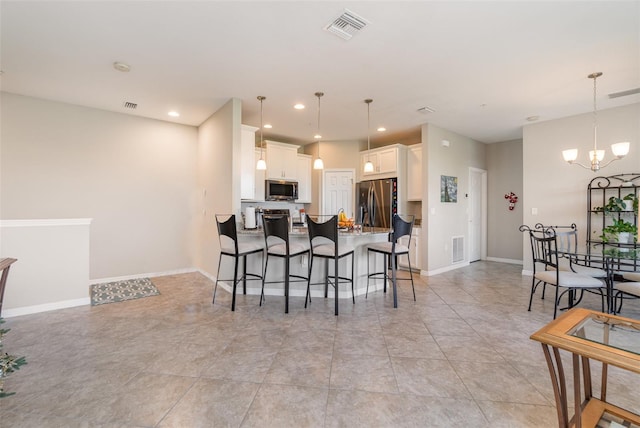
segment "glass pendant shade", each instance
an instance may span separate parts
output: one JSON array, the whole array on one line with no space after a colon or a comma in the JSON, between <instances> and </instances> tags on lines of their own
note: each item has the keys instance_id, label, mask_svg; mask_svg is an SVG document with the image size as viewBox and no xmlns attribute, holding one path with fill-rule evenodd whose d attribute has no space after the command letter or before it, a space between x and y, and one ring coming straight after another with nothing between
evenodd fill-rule
<instances>
[{"instance_id":1,"label":"glass pendant shade","mask_svg":"<svg viewBox=\"0 0 640 428\"><path fill-rule=\"evenodd\" d=\"M619 142L621 143L616 143L611 145L611 148L613 153L617 158L621 158L625 156L629 153L629 149L630 143L628 142Z\"/></svg>"},{"instance_id":2,"label":"glass pendant shade","mask_svg":"<svg viewBox=\"0 0 640 428\"><path fill-rule=\"evenodd\" d=\"M320 117L321 107L320 100L324 93L322 92L317 92L314 94L318 99L317 133L314 135L314 139L318 140L318 158L314 160L313 167L314 170L320 170L324 169L324 165L323 161L320 156L320 141L319 141L322 137L320 133Z\"/></svg>"},{"instance_id":3,"label":"glass pendant shade","mask_svg":"<svg viewBox=\"0 0 640 428\"><path fill-rule=\"evenodd\" d=\"M256 170L266 170L267 166L263 156L264 149L263 128L263 101L267 98L263 96L258 96L257 98L260 102L260 158L256 164Z\"/></svg>"},{"instance_id":4,"label":"glass pendant shade","mask_svg":"<svg viewBox=\"0 0 640 428\"><path fill-rule=\"evenodd\" d=\"M589 152L589 158L592 162L595 160L597 160L599 162L603 160L604 159L605 151L606 150L592 150L590 151Z\"/></svg>"},{"instance_id":5,"label":"glass pendant shade","mask_svg":"<svg viewBox=\"0 0 640 428\"><path fill-rule=\"evenodd\" d=\"M576 160L578 155L578 150L576 149L567 149L569 150L564 150L562 153L565 161L570 163Z\"/></svg>"},{"instance_id":6,"label":"glass pendant shade","mask_svg":"<svg viewBox=\"0 0 640 428\"><path fill-rule=\"evenodd\" d=\"M374 167L372 162L371 161L367 161L364 165L363 171L366 173L374 172Z\"/></svg>"}]
</instances>

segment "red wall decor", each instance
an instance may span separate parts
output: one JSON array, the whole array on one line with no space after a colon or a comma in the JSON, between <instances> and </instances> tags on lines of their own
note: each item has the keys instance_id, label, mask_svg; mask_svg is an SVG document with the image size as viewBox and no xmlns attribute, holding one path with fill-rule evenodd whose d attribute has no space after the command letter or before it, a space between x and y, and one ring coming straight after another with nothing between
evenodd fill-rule
<instances>
[{"instance_id":1,"label":"red wall decor","mask_svg":"<svg viewBox=\"0 0 640 428\"><path fill-rule=\"evenodd\" d=\"M510 192L503 197L509 201L509 205L508 208L510 211L514 210L515 206L515 204L518 200L518 198L515 193L511 192Z\"/></svg>"}]
</instances>

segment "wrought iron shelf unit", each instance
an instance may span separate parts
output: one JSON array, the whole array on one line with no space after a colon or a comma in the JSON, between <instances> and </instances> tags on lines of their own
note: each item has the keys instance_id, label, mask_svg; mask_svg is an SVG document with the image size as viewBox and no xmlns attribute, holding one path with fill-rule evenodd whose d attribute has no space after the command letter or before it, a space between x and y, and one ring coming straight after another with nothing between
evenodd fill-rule
<instances>
[{"instance_id":1,"label":"wrought iron shelf unit","mask_svg":"<svg viewBox=\"0 0 640 428\"><path fill-rule=\"evenodd\" d=\"M600 176L592 179L588 186L587 197L587 251L591 254L607 257L612 262L614 271L640 271L640 245L638 237L638 200L640 196L640 173L626 173L604 177ZM616 224L635 231L619 241L615 238L614 228ZM629 201L625 207L625 201Z\"/></svg>"}]
</instances>

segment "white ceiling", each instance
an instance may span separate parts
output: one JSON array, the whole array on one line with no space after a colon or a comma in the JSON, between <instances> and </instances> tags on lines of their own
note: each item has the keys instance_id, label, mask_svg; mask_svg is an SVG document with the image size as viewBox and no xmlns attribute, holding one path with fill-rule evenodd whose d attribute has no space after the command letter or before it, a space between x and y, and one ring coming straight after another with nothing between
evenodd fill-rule
<instances>
[{"instance_id":1,"label":"white ceiling","mask_svg":"<svg viewBox=\"0 0 640 428\"><path fill-rule=\"evenodd\" d=\"M640 1L502 1L438 2L424 1L292 2L143 1L121 2L1 1L1 86L3 91L198 126L233 96L243 101L243 123L260 126L258 95L264 95L264 121L274 126L266 135L303 143L313 141L317 118L316 91L323 91L321 129L324 140L366 140L367 130L365 98L371 98L371 127L386 126L386 140L398 138L428 122L486 143L521 138L527 117L537 115L542 121L592 111L592 82L586 75L597 70L605 73L598 81L598 109L640 102L640 94L609 100L607 94L640 87ZM322 29L347 8L371 22L348 42ZM111 66L117 60L131 65L131 72L121 73ZM125 101L139 104L134 113L122 107ZM292 107L298 101L308 105L304 111L295 111ZM416 111L426 105L436 111L427 115ZM181 112L177 120L166 116L171 109ZM372 141L381 137L372 130Z\"/></svg>"}]
</instances>

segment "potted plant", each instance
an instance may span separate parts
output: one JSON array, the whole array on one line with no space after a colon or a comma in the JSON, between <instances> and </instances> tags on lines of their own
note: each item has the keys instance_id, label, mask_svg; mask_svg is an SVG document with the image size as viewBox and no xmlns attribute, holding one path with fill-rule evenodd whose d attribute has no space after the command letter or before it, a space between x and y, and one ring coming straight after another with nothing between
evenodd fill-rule
<instances>
[{"instance_id":1,"label":"potted plant","mask_svg":"<svg viewBox=\"0 0 640 428\"><path fill-rule=\"evenodd\" d=\"M617 239L617 243L628 243L631 235L633 235L634 243L636 238L637 232L637 226L622 219L614 219L612 224L604 228L602 232L601 238L604 242L608 242L612 239Z\"/></svg>"},{"instance_id":2,"label":"potted plant","mask_svg":"<svg viewBox=\"0 0 640 428\"><path fill-rule=\"evenodd\" d=\"M2 353L2 337L10 330L0 328L0 398L1 398L15 394L5 392L3 386L3 382L4 378L14 371L19 369L23 365L27 363L25 357L17 357L6 353ZM0 325L5 321L0 318Z\"/></svg>"},{"instance_id":3,"label":"potted plant","mask_svg":"<svg viewBox=\"0 0 640 428\"><path fill-rule=\"evenodd\" d=\"M633 211L637 216L638 210L638 199L634 193L630 193L622 198L623 203L624 205L624 209L627 211Z\"/></svg>"}]
</instances>

